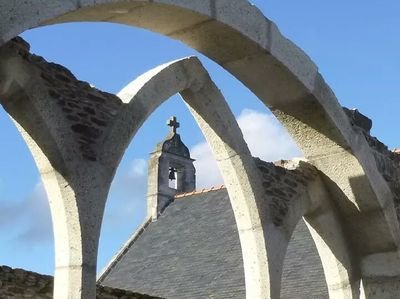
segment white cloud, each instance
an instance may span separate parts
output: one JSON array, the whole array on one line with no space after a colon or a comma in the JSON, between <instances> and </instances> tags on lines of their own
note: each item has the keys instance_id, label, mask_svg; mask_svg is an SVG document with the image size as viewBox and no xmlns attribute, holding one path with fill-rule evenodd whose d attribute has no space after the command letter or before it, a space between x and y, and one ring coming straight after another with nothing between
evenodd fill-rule
<instances>
[{"instance_id":1,"label":"white cloud","mask_svg":"<svg viewBox=\"0 0 400 299\"><path fill-rule=\"evenodd\" d=\"M263 113L258 111L248 109L244 109L237 119L239 125L243 133L245 141L246 141L253 156L258 157L263 160L268 161L276 161L280 159L290 159L303 156L302 152L300 150L288 133L279 122L272 114Z\"/></svg>"},{"instance_id":2,"label":"white cloud","mask_svg":"<svg viewBox=\"0 0 400 299\"><path fill-rule=\"evenodd\" d=\"M191 156L196 159L195 163L196 173L196 188L199 189L207 187L219 185L223 184L223 180L217 166L217 164L211 152L210 148L206 142L202 142L194 146L191 150Z\"/></svg>"},{"instance_id":3,"label":"white cloud","mask_svg":"<svg viewBox=\"0 0 400 299\"><path fill-rule=\"evenodd\" d=\"M296 157L304 156L287 132L273 115L249 109L244 109L237 119L239 125L243 133L245 139L253 156L258 157L266 161L275 161L281 159L291 159ZM194 146L191 150L191 154L196 160L195 164L197 177L197 189L223 184L223 181L209 147L205 141Z\"/></svg>"}]
</instances>

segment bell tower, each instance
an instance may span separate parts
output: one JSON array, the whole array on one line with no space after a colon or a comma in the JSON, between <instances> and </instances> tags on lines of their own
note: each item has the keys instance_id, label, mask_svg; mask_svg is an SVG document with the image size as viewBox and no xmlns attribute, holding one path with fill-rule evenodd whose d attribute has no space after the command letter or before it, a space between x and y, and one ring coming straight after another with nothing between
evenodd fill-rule
<instances>
[{"instance_id":1,"label":"bell tower","mask_svg":"<svg viewBox=\"0 0 400 299\"><path fill-rule=\"evenodd\" d=\"M155 151L151 153L149 164L149 169L147 201L147 214L154 222L160 213L173 201L176 194L194 191L196 179L195 172L195 168L193 164L195 160L190 157L190 153L188 149L182 141L180 135L176 132L180 125L175 116L168 120L167 124L171 129L165 140L157 145Z\"/></svg>"}]
</instances>

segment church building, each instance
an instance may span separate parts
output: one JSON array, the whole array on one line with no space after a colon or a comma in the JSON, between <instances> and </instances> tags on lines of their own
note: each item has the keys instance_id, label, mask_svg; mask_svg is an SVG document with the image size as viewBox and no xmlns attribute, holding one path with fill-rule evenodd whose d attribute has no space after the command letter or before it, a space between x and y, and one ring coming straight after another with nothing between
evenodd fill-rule
<instances>
[{"instance_id":1,"label":"church building","mask_svg":"<svg viewBox=\"0 0 400 299\"><path fill-rule=\"evenodd\" d=\"M138 292L164 298L184 299L207 298L245 298L245 285L242 253L236 223L227 191L223 185L206 190L196 190L196 173L193 159L177 131L179 124L174 116L168 123L172 130L163 142L159 143L150 158L147 201L148 213L144 222L131 237L102 273L97 282L105 286ZM304 222L300 221L289 244L283 269L281 298L329 298L322 266L311 236Z\"/></svg>"}]
</instances>

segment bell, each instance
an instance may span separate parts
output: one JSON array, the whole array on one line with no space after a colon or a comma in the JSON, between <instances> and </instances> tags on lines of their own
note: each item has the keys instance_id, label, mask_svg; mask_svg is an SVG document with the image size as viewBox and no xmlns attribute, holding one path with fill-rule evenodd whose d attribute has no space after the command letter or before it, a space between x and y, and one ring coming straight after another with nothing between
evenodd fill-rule
<instances>
[{"instance_id":1,"label":"bell","mask_svg":"<svg viewBox=\"0 0 400 299\"><path fill-rule=\"evenodd\" d=\"M175 174L176 170L176 169L172 167L170 168L169 169L169 180L176 180Z\"/></svg>"}]
</instances>

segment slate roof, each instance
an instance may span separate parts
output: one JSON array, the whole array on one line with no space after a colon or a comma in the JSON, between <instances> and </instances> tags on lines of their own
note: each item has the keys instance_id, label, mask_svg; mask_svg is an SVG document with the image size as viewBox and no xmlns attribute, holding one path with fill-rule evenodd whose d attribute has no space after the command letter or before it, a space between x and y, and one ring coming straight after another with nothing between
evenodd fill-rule
<instances>
[{"instance_id":1,"label":"slate roof","mask_svg":"<svg viewBox=\"0 0 400 299\"><path fill-rule=\"evenodd\" d=\"M139 235L132 239L131 244L126 244L125 252L117 258L100 280L103 285L168 298L180 299L213 298L245 298L244 275L240 244L234 217L226 189L188 195L178 198L167 207L157 221L149 223ZM282 291L281 298L328 298L322 266L312 240L304 223L300 223L288 248L282 281Z\"/></svg>"}]
</instances>

